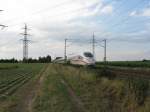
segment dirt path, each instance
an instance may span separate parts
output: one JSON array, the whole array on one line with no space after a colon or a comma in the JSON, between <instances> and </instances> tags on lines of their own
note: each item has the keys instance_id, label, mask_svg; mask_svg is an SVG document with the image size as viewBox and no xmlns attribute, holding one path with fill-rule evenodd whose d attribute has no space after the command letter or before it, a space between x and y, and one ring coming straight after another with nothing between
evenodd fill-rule
<instances>
[{"instance_id":1,"label":"dirt path","mask_svg":"<svg viewBox=\"0 0 150 112\"><path fill-rule=\"evenodd\" d=\"M46 75L44 75L47 70L49 69L49 65L48 65L45 67L44 68L38 76L38 77L35 82L32 83L28 85L28 86L23 94L21 98L22 98L22 99L13 110L13 111L10 112L33 112L32 108L33 106L33 102L34 102L41 87L42 82L43 84L43 80L45 76ZM66 88L69 94L69 97L73 105L73 112L88 112L84 107L83 103L81 101L76 95L74 91L68 83L63 79L62 77L61 82Z\"/></svg>"},{"instance_id":2,"label":"dirt path","mask_svg":"<svg viewBox=\"0 0 150 112\"><path fill-rule=\"evenodd\" d=\"M15 106L14 112L32 112L32 106L33 102L36 97L41 85L44 78L44 73L48 70L49 66L48 64L47 66L42 69L36 80L32 83L26 86L29 86L27 87L25 92L23 94L22 99L16 107Z\"/></svg>"},{"instance_id":3,"label":"dirt path","mask_svg":"<svg viewBox=\"0 0 150 112\"><path fill-rule=\"evenodd\" d=\"M75 92L73 90L69 85L63 78L61 81L61 83L65 85L67 90L68 91L71 102L72 102L75 109L74 112L88 112L84 107L83 103L81 101L78 97L79 96L76 96Z\"/></svg>"}]
</instances>

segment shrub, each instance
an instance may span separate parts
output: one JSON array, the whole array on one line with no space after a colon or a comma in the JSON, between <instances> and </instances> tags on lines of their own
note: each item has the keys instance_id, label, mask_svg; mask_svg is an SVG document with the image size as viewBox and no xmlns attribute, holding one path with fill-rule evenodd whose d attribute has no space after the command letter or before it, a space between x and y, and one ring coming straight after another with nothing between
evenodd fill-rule
<instances>
[{"instance_id":1,"label":"shrub","mask_svg":"<svg viewBox=\"0 0 150 112\"><path fill-rule=\"evenodd\" d=\"M96 77L98 78L101 77L106 77L110 79L111 79L115 78L115 74L113 74L110 70L109 72L109 68L105 67L103 67L100 69L100 73L98 73Z\"/></svg>"},{"instance_id":2,"label":"shrub","mask_svg":"<svg viewBox=\"0 0 150 112\"><path fill-rule=\"evenodd\" d=\"M129 82L130 80L129 85L130 83L130 89L132 89L132 91L133 91L135 95L135 99L138 104L138 105L142 105L144 102L148 92L149 86L149 81L148 80L140 79L130 79Z\"/></svg>"}]
</instances>

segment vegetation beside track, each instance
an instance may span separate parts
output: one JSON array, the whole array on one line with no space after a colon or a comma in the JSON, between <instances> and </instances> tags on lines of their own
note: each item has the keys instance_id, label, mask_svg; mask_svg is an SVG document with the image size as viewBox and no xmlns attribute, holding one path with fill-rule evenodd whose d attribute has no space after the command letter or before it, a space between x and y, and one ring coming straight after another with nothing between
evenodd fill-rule
<instances>
[{"instance_id":1,"label":"vegetation beside track","mask_svg":"<svg viewBox=\"0 0 150 112\"><path fill-rule=\"evenodd\" d=\"M51 111L58 112L70 112L74 112L75 108L74 107L75 103L73 102L72 101L69 93L66 88L61 82L61 80L64 80L69 86L80 100L82 103L87 112L149 112L150 110L150 106L149 108L150 102L150 83L148 80L140 79L134 79L132 78L126 79L111 78L107 75L111 75L110 73L106 74L103 70L97 71L80 67L76 67L60 65L55 64L50 66L49 71L46 76L45 79L44 83L40 91L39 90L39 95L36 99L34 103L34 112L47 112Z\"/></svg>"}]
</instances>

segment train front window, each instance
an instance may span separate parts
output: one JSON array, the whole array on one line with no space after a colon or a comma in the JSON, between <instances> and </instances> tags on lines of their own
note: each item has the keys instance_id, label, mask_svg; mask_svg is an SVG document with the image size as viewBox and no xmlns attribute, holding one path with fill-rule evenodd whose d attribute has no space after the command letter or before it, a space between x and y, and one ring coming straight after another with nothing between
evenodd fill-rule
<instances>
[{"instance_id":1,"label":"train front window","mask_svg":"<svg viewBox=\"0 0 150 112\"><path fill-rule=\"evenodd\" d=\"M88 57L92 57L94 56L90 53L87 52L83 54L85 55L83 56Z\"/></svg>"}]
</instances>

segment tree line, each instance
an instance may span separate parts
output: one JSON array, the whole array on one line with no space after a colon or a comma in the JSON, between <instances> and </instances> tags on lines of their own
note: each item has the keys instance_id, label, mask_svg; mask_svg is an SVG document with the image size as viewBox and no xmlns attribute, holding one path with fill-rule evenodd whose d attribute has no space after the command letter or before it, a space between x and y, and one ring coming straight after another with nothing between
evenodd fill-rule
<instances>
[{"instance_id":1,"label":"tree line","mask_svg":"<svg viewBox=\"0 0 150 112\"><path fill-rule=\"evenodd\" d=\"M50 55L44 57L40 57L37 59L30 58L28 59L18 60L14 58L10 59L0 59L0 63L50 63L52 60Z\"/></svg>"}]
</instances>

